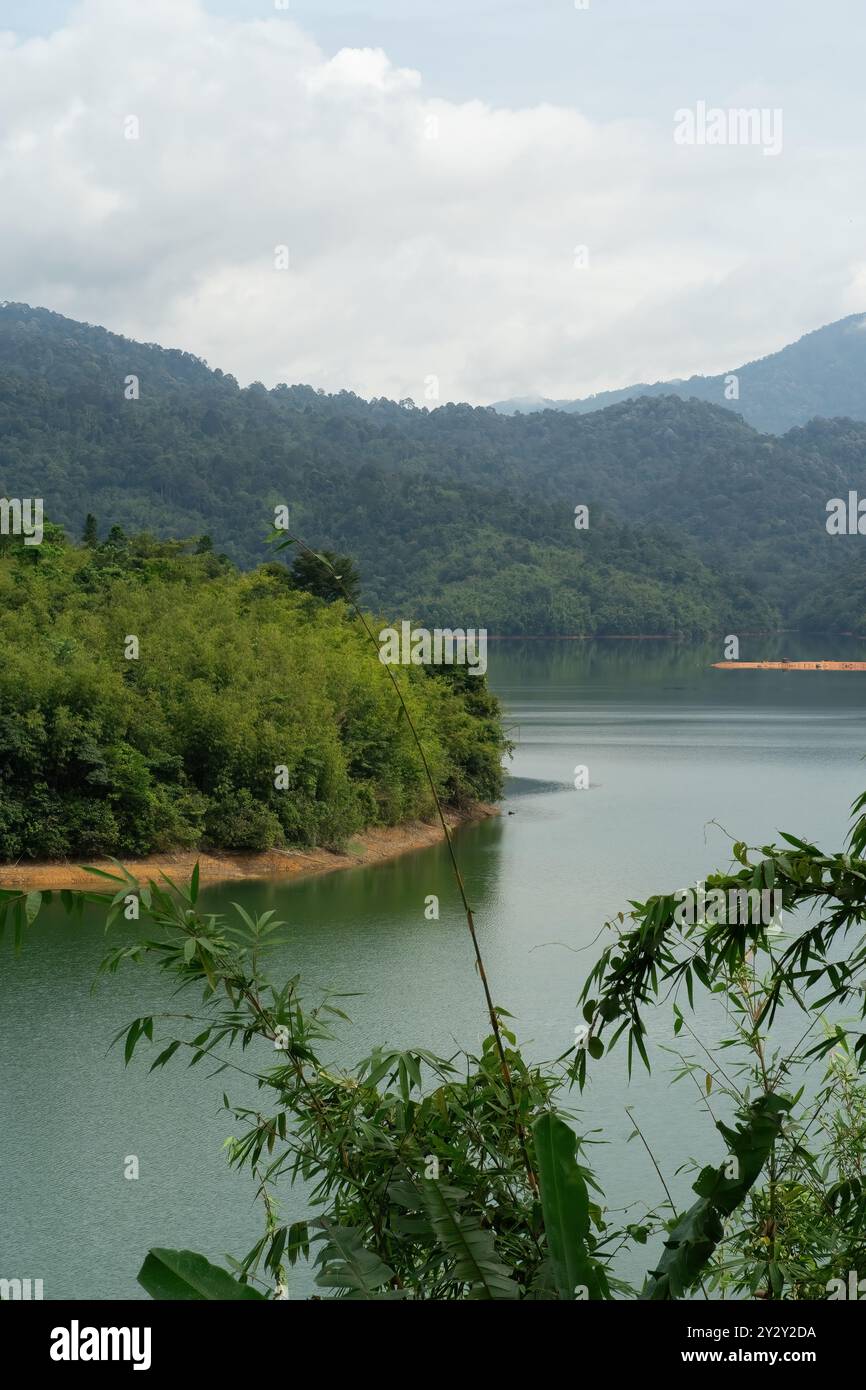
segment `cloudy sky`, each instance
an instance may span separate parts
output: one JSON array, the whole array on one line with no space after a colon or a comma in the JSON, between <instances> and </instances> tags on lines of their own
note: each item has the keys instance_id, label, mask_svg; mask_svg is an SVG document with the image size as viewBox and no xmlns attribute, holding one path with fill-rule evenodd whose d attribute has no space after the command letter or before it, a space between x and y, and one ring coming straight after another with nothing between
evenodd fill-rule
<instances>
[{"instance_id":1,"label":"cloudy sky","mask_svg":"<svg viewBox=\"0 0 866 1390\"><path fill-rule=\"evenodd\" d=\"M782 346L810 329L866 307L866 203L862 61L866 8L860 0L593 0L430 0L153 0L0 0L0 297L42 305L138 338L191 350L246 382L297 382L427 402L436 377L441 397L482 403L513 395L575 396L636 381L723 370ZM782 112L782 153L767 156L760 144L677 144L674 113L709 108L757 107ZM289 269L278 269L275 248L286 246Z\"/></svg>"}]
</instances>

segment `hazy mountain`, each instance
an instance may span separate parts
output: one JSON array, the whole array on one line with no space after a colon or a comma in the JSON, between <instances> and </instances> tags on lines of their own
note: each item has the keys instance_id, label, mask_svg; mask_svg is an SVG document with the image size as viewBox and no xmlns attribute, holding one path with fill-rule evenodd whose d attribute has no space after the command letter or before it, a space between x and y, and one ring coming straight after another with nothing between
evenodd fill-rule
<instances>
[{"instance_id":1,"label":"hazy mountain","mask_svg":"<svg viewBox=\"0 0 866 1390\"><path fill-rule=\"evenodd\" d=\"M761 434L725 408L669 395L631 400L585 415L553 412L505 417L490 409L451 404L432 411L342 392L331 396L307 386L246 387L188 353L142 344L25 304L0 305L0 496L43 496L47 514L79 535L87 512L96 514L103 536L111 524L177 538L210 534L216 547L244 567L272 558L265 542L276 503L289 504L294 528L313 545L352 554L361 569L366 604L443 625L482 625L497 633L637 633L734 631L797 623L806 603L812 622L859 625L859 537L828 537L825 502L856 487L866 495L866 424L850 420L816 421L781 438ZM589 507L589 529L575 529L575 507Z\"/></svg>"},{"instance_id":2,"label":"hazy mountain","mask_svg":"<svg viewBox=\"0 0 866 1390\"><path fill-rule=\"evenodd\" d=\"M735 411L758 430L780 434L817 416L845 416L866 421L866 314L856 314L809 333L796 342L775 353L716 376L695 375L686 380L672 380L651 385L643 383L574 400L552 400L531 396L499 402L493 407L503 415L552 409L570 413L592 412L637 396L677 395L683 399L698 399ZM739 398L730 400L725 392L733 389L727 379L734 374Z\"/></svg>"}]
</instances>

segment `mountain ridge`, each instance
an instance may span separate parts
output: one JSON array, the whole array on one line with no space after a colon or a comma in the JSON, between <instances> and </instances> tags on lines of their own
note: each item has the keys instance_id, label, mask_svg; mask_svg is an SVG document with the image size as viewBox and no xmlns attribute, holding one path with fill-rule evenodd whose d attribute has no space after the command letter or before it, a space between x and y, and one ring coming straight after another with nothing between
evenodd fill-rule
<instances>
[{"instance_id":1,"label":"mountain ridge","mask_svg":"<svg viewBox=\"0 0 866 1390\"><path fill-rule=\"evenodd\" d=\"M574 399L551 399L540 397L518 397L494 403L493 408L502 414L533 413L550 409L568 413L590 413L631 398L672 394L681 398L705 400L728 409L765 433L781 434L818 416L829 418L844 416L866 420L866 387L862 385L866 368L866 312L856 313L809 332L775 352L714 375L698 374L651 383L643 382ZM830 385L831 373L841 365L843 381L834 388ZM737 400L725 398L731 377L736 377ZM848 353L825 360L841 344L849 349Z\"/></svg>"},{"instance_id":2,"label":"mountain ridge","mask_svg":"<svg viewBox=\"0 0 866 1390\"><path fill-rule=\"evenodd\" d=\"M102 523L172 537L207 535L242 568L270 559L264 543L275 504L289 504L293 527L316 547L351 554L361 567L365 603L376 611L410 613L433 625L487 627L496 634L555 632L586 635L727 632L799 623L803 603L818 623L859 622L860 588L849 576L857 548L826 536L826 499L866 485L866 424L853 420L812 421L783 437L763 434L720 405L666 395L633 398L583 415L552 411L507 417L487 407L449 404L433 409L304 386L240 387L234 377L181 350L143 344L44 310L8 303L0 306L0 488L7 496L44 496L47 516L78 533L89 511ZM591 523L585 532L574 527L576 505L589 506ZM126 399L129 377L138 377L139 399Z\"/></svg>"}]
</instances>

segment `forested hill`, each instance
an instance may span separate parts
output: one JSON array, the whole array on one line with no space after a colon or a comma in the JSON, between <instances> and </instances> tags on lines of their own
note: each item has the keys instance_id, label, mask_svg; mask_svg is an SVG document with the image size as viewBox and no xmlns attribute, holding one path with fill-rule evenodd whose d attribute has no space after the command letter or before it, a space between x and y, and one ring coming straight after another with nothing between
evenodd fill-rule
<instances>
[{"instance_id":1,"label":"forested hill","mask_svg":"<svg viewBox=\"0 0 866 1390\"><path fill-rule=\"evenodd\" d=\"M43 496L47 515L79 535L87 512L96 514L103 536L112 524L167 536L211 535L216 549L246 567L268 558L264 542L276 503L289 504L293 527L315 546L350 553L359 565L367 605L444 625L479 624L499 633L714 633L795 624L808 607L809 621L849 626L857 603L859 538L826 536L826 500L866 486L866 424L827 420L777 439L760 434L726 409L669 396L631 401L585 416L551 412L506 419L490 409L453 404L432 410L384 400L364 401L348 391L328 396L306 386L240 388L235 380L187 353L141 344L43 310L9 303L0 307L0 496ZM575 530L575 506L589 506L589 529ZM138 399L128 399L130 377L137 378Z\"/></svg>"},{"instance_id":2,"label":"forested hill","mask_svg":"<svg viewBox=\"0 0 866 1390\"><path fill-rule=\"evenodd\" d=\"M760 430L780 434L817 416L831 417L844 416L866 421L866 315L860 312L809 333L779 351L713 376L694 375L686 379L634 385L575 400L516 399L497 403L495 408L502 413L531 412L547 408L574 413L587 413L640 396L676 395L685 400L693 398L726 407ZM730 375L737 376L738 397L730 400L726 394Z\"/></svg>"},{"instance_id":3,"label":"forested hill","mask_svg":"<svg viewBox=\"0 0 866 1390\"><path fill-rule=\"evenodd\" d=\"M344 845L361 829L435 814L424 766L393 690L361 624L342 601L331 604L292 588L287 567L273 562L244 575L210 549L191 554L187 544L113 534L101 542L72 547L58 527L48 526L41 545L28 547L17 536L0 538L0 861L93 854L136 855L183 847L260 850L291 845ZM425 756L441 799L456 807L501 796L504 735L497 701L481 678L461 666L393 667L408 709L424 732Z\"/></svg>"}]
</instances>

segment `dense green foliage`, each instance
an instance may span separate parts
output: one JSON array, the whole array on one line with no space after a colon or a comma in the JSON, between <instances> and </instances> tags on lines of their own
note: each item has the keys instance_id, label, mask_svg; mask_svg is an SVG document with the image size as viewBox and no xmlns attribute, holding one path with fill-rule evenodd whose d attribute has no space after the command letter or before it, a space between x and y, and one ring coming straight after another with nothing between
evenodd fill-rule
<instances>
[{"instance_id":1,"label":"dense green foliage","mask_svg":"<svg viewBox=\"0 0 866 1390\"><path fill-rule=\"evenodd\" d=\"M216 549L246 567L261 560L261 538L278 504L290 507L292 527L318 547L353 556L363 577L364 603L375 609L407 611L431 626L486 626L492 633L721 634L814 622L824 627L860 630L863 620L855 569L859 538L826 535L826 501L856 487L866 492L866 423L820 421L780 439L760 434L724 407L669 396L630 401L584 416L554 412L506 419L491 409L452 404L433 410L384 400L364 401L347 391L329 397L306 386L246 387L189 354L140 344L42 310L0 305L0 492L11 497L43 496L47 514L79 536L91 512L104 532L113 523L166 536L209 535ZM574 508L590 506L589 530L575 530ZM139 399L125 399L125 381L138 377Z\"/></svg>"},{"instance_id":2,"label":"dense green foliage","mask_svg":"<svg viewBox=\"0 0 866 1390\"><path fill-rule=\"evenodd\" d=\"M358 621L341 601L330 604L296 589L286 566L272 563L244 575L213 551L142 536L128 542L117 528L98 546L68 546L58 528L49 527L40 548L0 540L0 858L104 854L131 855L188 844L252 850L295 844L338 845L363 827L429 814L432 804L421 762L394 700L393 687ZM496 701L483 679L458 668L400 668L396 671L405 699L424 731L425 750L441 796L454 805L499 795L504 744ZM139 639L138 659L126 656L130 636Z\"/></svg>"},{"instance_id":3,"label":"dense green foliage","mask_svg":"<svg viewBox=\"0 0 866 1390\"><path fill-rule=\"evenodd\" d=\"M329 602L343 598L352 603L358 603L360 599L360 577L352 559L347 556L339 556L328 550L317 554L299 553L288 571L288 582L294 589L310 593ZM272 571L278 575L281 571L277 568Z\"/></svg>"}]
</instances>

